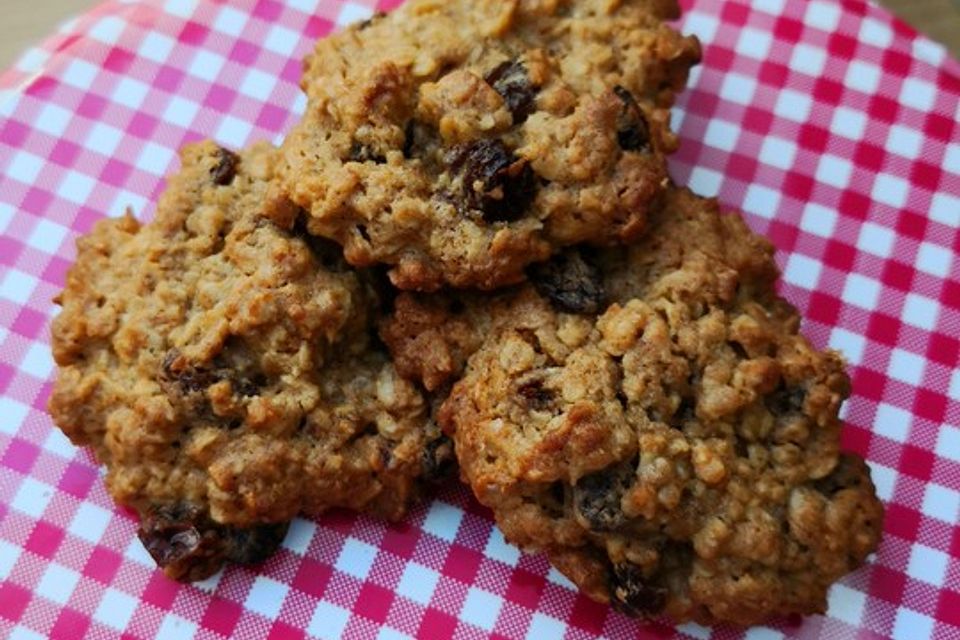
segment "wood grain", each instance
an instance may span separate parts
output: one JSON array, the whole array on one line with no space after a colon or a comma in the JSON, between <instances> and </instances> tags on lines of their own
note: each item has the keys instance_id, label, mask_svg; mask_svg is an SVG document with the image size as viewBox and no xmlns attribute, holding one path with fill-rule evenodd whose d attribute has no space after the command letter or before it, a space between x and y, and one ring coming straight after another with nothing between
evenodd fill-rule
<instances>
[{"instance_id":1,"label":"wood grain","mask_svg":"<svg viewBox=\"0 0 960 640\"><path fill-rule=\"evenodd\" d=\"M59 24L97 4L97 0L0 0L0 41L0 70L5 69L11 65L24 50L40 42L54 31Z\"/></svg>"},{"instance_id":2,"label":"wood grain","mask_svg":"<svg viewBox=\"0 0 960 640\"><path fill-rule=\"evenodd\" d=\"M0 0L0 52L0 70L9 67L23 50L39 42L54 30L58 24L96 4L96 0ZM880 4L884 5L909 23L932 38L946 44L956 57L960 57L960 0L881 0Z\"/></svg>"},{"instance_id":3,"label":"wood grain","mask_svg":"<svg viewBox=\"0 0 960 640\"><path fill-rule=\"evenodd\" d=\"M884 6L904 20L932 39L946 45L956 58L960 58L960 0L883 0L879 3Z\"/></svg>"}]
</instances>

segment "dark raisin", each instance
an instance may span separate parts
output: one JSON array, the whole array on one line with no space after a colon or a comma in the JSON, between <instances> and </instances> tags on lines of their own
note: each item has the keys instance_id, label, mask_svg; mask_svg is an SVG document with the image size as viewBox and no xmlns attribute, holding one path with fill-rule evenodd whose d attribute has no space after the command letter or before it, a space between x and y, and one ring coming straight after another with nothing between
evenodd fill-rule
<instances>
[{"instance_id":1,"label":"dark raisin","mask_svg":"<svg viewBox=\"0 0 960 640\"><path fill-rule=\"evenodd\" d=\"M538 292L549 300L557 310L570 313L595 313L599 311L605 298L605 293L602 276L599 268L584 257L580 251L570 250L554 256L551 260L531 266L528 271L528 276Z\"/></svg>"},{"instance_id":2,"label":"dark raisin","mask_svg":"<svg viewBox=\"0 0 960 640\"><path fill-rule=\"evenodd\" d=\"M775 416L781 416L798 413L802 412L805 399L805 391L802 387L791 386L781 383L779 387L769 396L765 398L765 403L768 410Z\"/></svg>"},{"instance_id":3,"label":"dark raisin","mask_svg":"<svg viewBox=\"0 0 960 640\"><path fill-rule=\"evenodd\" d=\"M348 156L348 161L361 162L373 162L377 164L382 164L386 163L386 157L382 154L376 151L368 145L354 141L351 146Z\"/></svg>"},{"instance_id":4,"label":"dark raisin","mask_svg":"<svg viewBox=\"0 0 960 640\"><path fill-rule=\"evenodd\" d=\"M186 582L201 580L215 573L225 560L246 564L260 563L277 550L286 533L288 524L267 524L245 529L224 526L213 521L197 505L181 504L157 506L143 518L138 533L139 538L150 555L170 578Z\"/></svg>"},{"instance_id":5,"label":"dark raisin","mask_svg":"<svg viewBox=\"0 0 960 640\"><path fill-rule=\"evenodd\" d=\"M519 124L525 121L534 109L535 98L538 90L531 82L524 65L518 61L505 61L488 73L485 79L504 100L513 117L514 124Z\"/></svg>"},{"instance_id":6,"label":"dark raisin","mask_svg":"<svg viewBox=\"0 0 960 640\"><path fill-rule=\"evenodd\" d=\"M171 349L166 355L162 364L162 379L178 384L182 393L187 394L201 391L218 381L217 375L204 369L195 367L187 362L177 349Z\"/></svg>"},{"instance_id":7,"label":"dark raisin","mask_svg":"<svg viewBox=\"0 0 960 640\"><path fill-rule=\"evenodd\" d=\"M236 174L236 168L239 162L239 157L234 153L222 147L218 149L218 164L211 169L211 178L215 185L226 186L232 183Z\"/></svg>"},{"instance_id":8,"label":"dark raisin","mask_svg":"<svg viewBox=\"0 0 960 640\"><path fill-rule=\"evenodd\" d=\"M200 392L218 381L217 378L207 371L190 367L183 372L178 381L182 389L186 392Z\"/></svg>"},{"instance_id":9,"label":"dark raisin","mask_svg":"<svg viewBox=\"0 0 960 640\"><path fill-rule=\"evenodd\" d=\"M421 477L424 481L434 483L449 477L455 467L454 447L452 440L447 436L442 434L427 443L423 450L422 457L422 473Z\"/></svg>"},{"instance_id":10,"label":"dark raisin","mask_svg":"<svg viewBox=\"0 0 960 640\"><path fill-rule=\"evenodd\" d=\"M280 523L278 524L266 524L248 528L240 528L228 527L224 528L223 542L224 546L224 555L229 561L241 564L260 564L276 552L286 535L289 523Z\"/></svg>"},{"instance_id":11,"label":"dark raisin","mask_svg":"<svg viewBox=\"0 0 960 640\"><path fill-rule=\"evenodd\" d=\"M573 498L574 509L579 519L593 531L613 531L623 527L628 520L621 508L622 497L636 476L635 465L631 463L624 463L611 468L605 469L580 479L574 487Z\"/></svg>"},{"instance_id":12,"label":"dark raisin","mask_svg":"<svg viewBox=\"0 0 960 640\"><path fill-rule=\"evenodd\" d=\"M534 198L537 186L536 176L526 160L515 156L500 140L484 139L456 148L451 155L451 168L460 178L461 185L462 209L480 211L487 222L515 220L524 213Z\"/></svg>"},{"instance_id":13,"label":"dark raisin","mask_svg":"<svg viewBox=\"0 0 960 640\"><path fill-rule=\"evenodd\" d=\"M138 533L139 538L150 555L168 576L176 580L187 581L201 580L216 572L222 564L223 560L220 538L198 507L185 505L162 506L153 510L142 520Z\"/></svg>"},{"instance_id":14,"label":"dark raisin","mask_svg":"<svg viewBox=\"0 0 960 640\"><path fill-rule=\"evenodd\" d=\"M613 567L610 577L611 603L614 608L628 615L636 617L653 617L662 611L666 603L667 589L653 580L645 578L640 568L630 563L624 563Z\"/></svg>"},{"instance_id":15,"label":"dark raisin","mask_svg":"<svg viewBox=\"0 0 960 640\"><path fill-rule=\"evenodd\" d=\"M542 411L549 409L552 405L555 398L554 392L543 387L543 380L539 379L534 379L524 383L517 389L520 395L533 410Z\"/></svg>"},{"instance_id":16,"label":"dark raisin","mask_svg":"<svg viewBox=\"0 0 960 640\"><path fill-rule=\"evenodd\" d=\"M619 146L625 151L648 151L650 143L649 127L643 112L630 91L618 85L613 88L614 92L624 105L617 119L617 133Z\"/></svg>"}]
</instances>

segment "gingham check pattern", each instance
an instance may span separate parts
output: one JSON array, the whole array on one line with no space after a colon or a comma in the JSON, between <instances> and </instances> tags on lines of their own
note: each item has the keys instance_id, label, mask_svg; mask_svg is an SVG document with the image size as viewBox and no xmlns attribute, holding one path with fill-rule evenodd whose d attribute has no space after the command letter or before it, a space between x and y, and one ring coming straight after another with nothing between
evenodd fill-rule
<instances>
[{"instance_id":1,"label":"gingham check pattern","mask_svg":"<svg viewBox=\"0 0 960 640\"><path fill-rule=\"evenodd\" d=\"M644 636L702 638L959 638L960 632L960 271L960 68L942 49L875 7L859 1L688 1L682 27L705 42L705 57L674 119L684 143L671 168L676 179L747 213L751 227L773 238L784 273L782 292L806 314L805 330L815 343L843 350L851 365L855 393L845 407L844 445L868 457L887 512L884 542L871 563L832 589L829 615L752 630L642 626L578 595L540 556L525 556L507 544L464 489L451 486L397 527L346 514L295 523L282 550L259 572L237 567L194 587L164 580L135 538L135 519L113 507L89 455L76 450L52 427L44 409L54 371L47 336L55 296L74 255L74 240L103 215L117 216L128 206L147 218L180 144L207 136L236 147L255 139L279 139L304 108L297 86L301 58L315 38L372 12L376 0L245 0L241 2L128 0L108 3L70 24L0 77L0 635L13 638L426 637L578 638Z\"/></svg>"}]
</instances>

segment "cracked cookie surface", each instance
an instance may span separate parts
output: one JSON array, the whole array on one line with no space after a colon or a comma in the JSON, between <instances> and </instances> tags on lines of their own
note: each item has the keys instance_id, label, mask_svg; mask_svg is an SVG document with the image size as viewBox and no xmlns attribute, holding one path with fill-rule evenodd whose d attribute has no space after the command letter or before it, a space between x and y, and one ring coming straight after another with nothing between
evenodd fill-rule
<instances>
[{"instance_id":1,"label":"cracked cookie surface","mask_svg":"<svg viewBox=\"0 0 960 640\"><path fill-rule=\"evenodd\" d=\"M778 274L769 243L752 234L737 215L721 215L715 203L672 188L645 238L629 248L572 254L555 261L530 283L485 301L483 296L402 296L382 331L403 373L442 389L458 378L440 412L441 424L454 440L462 474L481 503L491 508L507 539L525 549L545 551L553 563L591 597L638 617L664 614L678 621L758 623L777 615L823 612L829 585L863 563L878 543L883 512L863 460L839 451L839 407L849 392L849 381L838 354L818 351L798 332L799 316L773 289ZM433 328L417 347L422 354L447 353L445 368L416 363L412 328L417 321Z\"/></svg>"},{"instance_id":2,"label":"cracked cookie surface","mask_svg":"<svg viewBox=\"0 0 960 640\"><path fill-rule=\"evenodd\" d=\"M521 280L527 264L543 260L562 247L583 242L605 245L628 241L643 233L648 210L668 178L663 155L676 145L669 128L669 108L700 54L696 39L683 37L663 22L679 13L673 0L480 0L412 0L393 13L375 18L320 41L306 63L302 85L309 98L305 116L283 143L283 185L288 197L309 212L306 228L343 245L346 258L353 265L389 264L391 281L402 290L435 290L444 284L489 290Z\"/></svg>"},{"instance_id":3,"label":"cracked cookie surface","mask_svg":"<svg viewBox=\"0 0 960 640\"><path fill-rule=\"evenodd\" d=\"M90 446L107 471L106 484L114 499L137 510L141 517L140 535L148 551L173 579L202 580L225 562L260 562L281 543L287 522L299 514L316 515L333 506L361 510L392 519L401 517L425 476L442 466L443 438L429 418L429 408L416 386L398 376L387 355L371 335L376 298L366 275L347 269L338 247L304 233L280 230L267 216L291 205L268 195L277 160L276 150L263 144L235 154L207 142L184 149L182 170L171 178L153 221L143 226L130 216L101 222L78 243L78 258L57 301L64 307L53 324L53 352L60 369L50 403L51 416L75 444Z\"/></svg>"}]
</instances>

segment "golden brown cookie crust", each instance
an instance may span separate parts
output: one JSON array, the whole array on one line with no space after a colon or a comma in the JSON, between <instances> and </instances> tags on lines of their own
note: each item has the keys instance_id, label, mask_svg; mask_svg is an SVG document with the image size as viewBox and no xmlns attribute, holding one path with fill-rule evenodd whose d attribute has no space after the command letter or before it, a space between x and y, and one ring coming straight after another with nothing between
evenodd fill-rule
<instances>
[{"instance_id":1,"label":"golden brown cookie crust","mask_svg":"<svg viewBox=\"0 0 960 640\"><path fill-rule=\"evenodd\" d=\"M663 22L679 13L671 0L643 1L412 0L396 11L320 41L307 61L302 85L309 99L306 115L284 142L283 185L288 196L309 212L308 230L343 244L348 262L362 267L381 262L393 266L389 277L401 289L433 291L443 285L491 289L522 280L524 267L574 243L612 244L633 239L643 232L647 211L668 178L663 155L673 149L676 140L669 130L669 108L700 54L696 38L684 38Z\"/></svg>"},{"instance_id":2,"label":"golden brown cookie crust","mask_svg":"<svg viewBox=\"0 0 960 640\"><path fill-rule=\"evenodd\" d=\"M863 563L878 543L883 512L862 459L839 453L839 406L849 393L849 382L838 354L818 351L799 333L797 312L774 292L777 272L769 243L753 235L737 215L720 215L715 203L674 188L645 240L625 250L602 252L588 260L597 266L606 310L598 314L558 312L557 305L590 301L595 286L565 280L553 272L537 294L532 284L514 294L518 310L491 323L486 313L469 307L456 318L463 323L479 312L476 332L486 334L440 412L441 425L453 436L463 476L481 502L492 509L508 540L528 550L541 550L591 597L640 617L664 614L678 621L759 623L773 616L823 612L829 585Z\"/></svg>"},{"instance_id":3,"label":"golden brown cookie crust","mask_svg":"<svg viewBox=\"0 0 960 640\"><path fill-rule=\"evenodd\" d=\"M333 506L364 510L392 519L402 516L430 462L425 459L430 441L440 437L420 390L397 375L386 353L369 340L376 300L365 276L347 269L338 251L313 238L279 229L268 217L282 216L289 202L269 196L277 158L275 149L261 144L236 155L207 142L184 149L182 170L171 178L153 221L144 227L130 216L99 222L92 233L78 242L78 259L58 300L63 308L53 325L53 352L60 369L50 402L51 416L75 444L92 446L98 460L107 467L106 485L116 501L136 508L144 520L140 536L172 577L199 580L226 560L260 560L282 540L283 525L298 514L318 514ZM186 551L170 542L188 535L192 546Z\"/></svg>"}]
</instances>

